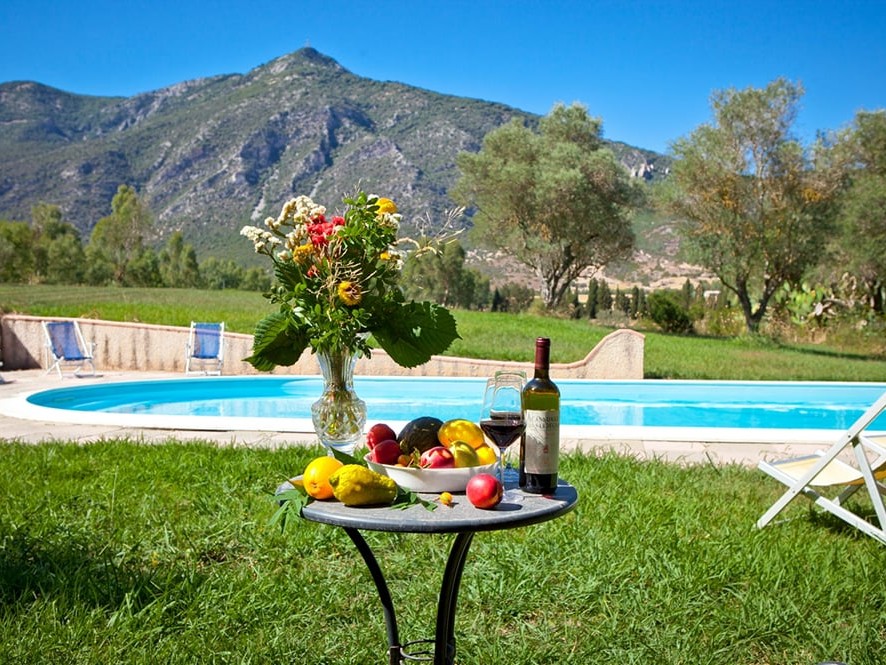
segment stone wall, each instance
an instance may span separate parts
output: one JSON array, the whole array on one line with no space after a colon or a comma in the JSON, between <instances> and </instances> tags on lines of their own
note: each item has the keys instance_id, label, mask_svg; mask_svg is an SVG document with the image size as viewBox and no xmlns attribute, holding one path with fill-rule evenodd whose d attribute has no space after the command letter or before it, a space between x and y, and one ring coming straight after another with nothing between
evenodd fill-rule
<instances>
[{"instance_id":1,"label":"stone wall","mask_svg":"<svg viewBox=\"0 0 886 665\"><path fill-rule=\"evenodd\" d=\"M86 341L95 343L94 356L97 370L185 372L185 350L189 334L189 328L87 319L77 319ZM554 363L551 367L552 378L613 379L637 380L643 378L644 335L625 329L612 332L594 347L583 360L573 363ZM356 369L357 375L487 376L500 369L523 369L531 374L532 364L435 356L427 364L411 369L399 367L381 350L373 352L371 359L359 359ZM61 319L10 314L0 318L0 356L4 371L48 367L42 321ZM223 375L257 374L256 370L242 360L251 353L252 335L225 333ZM275 374L318 374L316 360L306 352L294 366L275 369Z\"/></svg>"}]
</instances>

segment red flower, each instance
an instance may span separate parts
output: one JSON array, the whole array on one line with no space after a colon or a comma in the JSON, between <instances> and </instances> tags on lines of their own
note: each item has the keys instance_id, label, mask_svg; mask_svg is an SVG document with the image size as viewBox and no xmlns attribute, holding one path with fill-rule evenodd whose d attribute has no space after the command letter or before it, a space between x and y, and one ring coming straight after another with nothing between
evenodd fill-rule
<instances>
[{"instance_id":1,"label":"red flower","mask_svg":"<svg viewBox=\"0 0 886 665\"><path fill-rule=\"evenodd\" d=\"M332 221L327 222L324 216L318 215L311 220L306 226L311 241L314 246L318 247L327 246L329 237L335 232L335 227L345 225L345 220L341 217L333 217Z\"/></svg>"}]
</instances>

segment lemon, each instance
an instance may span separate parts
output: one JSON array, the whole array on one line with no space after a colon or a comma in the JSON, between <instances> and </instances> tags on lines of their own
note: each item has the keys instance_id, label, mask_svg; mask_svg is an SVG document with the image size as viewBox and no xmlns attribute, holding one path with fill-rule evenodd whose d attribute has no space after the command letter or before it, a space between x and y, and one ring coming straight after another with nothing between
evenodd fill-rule
<instances>
[{"instance_id":1,"label":"lemon","mask_svg":"<svg viewBox=\"0 0 886 665\"><path fill-rule=\"evenodd\" d=\"M464 419L453 419L443 423L437 433L438 440L441 444L448 447L457 441L462 441L469 444L472 448L476 449L485 443L483 432L477 424L471 421Z\"/></svg>"},{"instance_id":2,"label":"lemon","mask_svg":"<svg viewBox=\"0 0 886 665\"><path fill-rule=\"evenodd\" d=\"M343 466L342 462L333 457L326 456L316 458L309 463L304 471L302 480L305 491L310 496L316 499L328 499L333 497L333 489L329 482L330 476L341 467Z\"/></svg>"},{"instance_id":3,"label":"lemon","mask_svg":"<svg viewBox=\"0 0 886 665\"><path fill-rule=\"evenodd\" d=\"M485 443L482 446L478 447L475 451L479 460L479 465L486 465L495 463L497 460L497 456L496 452L492 447Z\"/></svg>"}]
</instances>

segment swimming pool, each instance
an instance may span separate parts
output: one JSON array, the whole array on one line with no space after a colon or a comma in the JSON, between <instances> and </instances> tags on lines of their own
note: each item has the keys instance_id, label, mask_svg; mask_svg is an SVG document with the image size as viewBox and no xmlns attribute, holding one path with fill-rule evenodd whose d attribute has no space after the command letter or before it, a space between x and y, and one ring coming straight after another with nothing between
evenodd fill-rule
<instances>
[{"instance_id":1,"label":"swimming pool","mask_svg":"<svg viewBox=\"0 0 886 665\"><path fill-rule=\"evenodd\" d=\"M596 438L651 436L676 440L783 440L789 431L805 440L833 438L833 433L849 427L886 389L886 383L727 382L715 381L614 381L558 380L562 398L563 435ZM28 395L14 415L70 422L167 429L311 432L310 407L322 390L319 376L254 376L242 377L185 378L109 383L51 389ZM484 378L356 377L355 386L359 396L367 402L368 425L379 421L398 425L421 415L432 415L444 420L457 417L478 418ZM886 431L886 415L875 422L875 428Z\"/></svg>"}]
</instances>

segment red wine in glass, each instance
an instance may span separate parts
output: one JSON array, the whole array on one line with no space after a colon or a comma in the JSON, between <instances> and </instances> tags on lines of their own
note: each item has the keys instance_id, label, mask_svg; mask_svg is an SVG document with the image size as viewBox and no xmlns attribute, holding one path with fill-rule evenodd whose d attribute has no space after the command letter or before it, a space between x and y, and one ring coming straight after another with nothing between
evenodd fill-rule
<instances>
[{"instance_id":1,"label":"red wine in glass","mask_svg":"<svg viewBox=\"0 0 886 665\"><path fill-rule=\"evenodd\" d=\"M525 428L525 424L521 413L499 412L495 412L490 419L485 419L480 421L480 426L482 430L499 448L502 452L521 436Z\"/></svg>"},{"instance_id":2,"label":"red wine in glass","mask_svg":"<svg viewBox=\"0 0 886 665\"><path fill-rule=\"evenodd\" d=\"M493 412L491 418L480 420L480 426L485 435L496 444L499 449L498 467L498 478L504 488L505 482L504 455L506 450L514 441L519 440L525 429L525 425L521 412ZM516 492L511 490L505 490L503 500L510 501L519 500Z\"/></svg>"}]
</instances>

